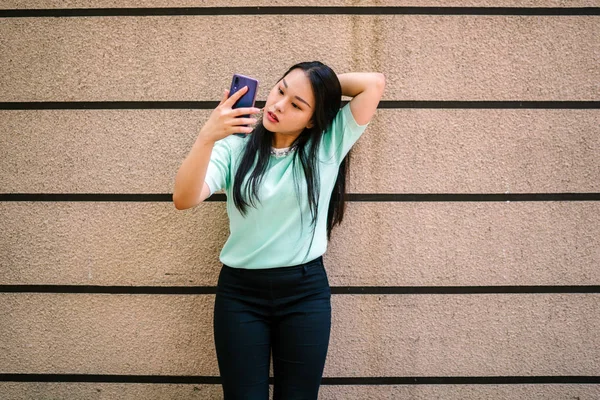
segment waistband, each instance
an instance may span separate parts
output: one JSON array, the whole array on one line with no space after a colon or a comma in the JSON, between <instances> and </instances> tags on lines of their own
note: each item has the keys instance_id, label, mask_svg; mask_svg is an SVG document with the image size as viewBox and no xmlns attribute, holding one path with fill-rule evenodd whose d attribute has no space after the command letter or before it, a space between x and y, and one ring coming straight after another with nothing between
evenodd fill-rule
<instances>
[{"instance_id":1,"label":"waistband","mask_svg":"<svg viewBox=\"0 0 600 400\"><path fill-rule=\"evenodd\" d=\"M302 264L291 266L287 266L281 267L252 269L248 268L237 268L231 267L225 264L223 266L243 273L252 274L270 274L291 273L303 270L303 273L306 273L307 269L315 267L323 266L323 256L320 256L312 260Z\"/></svg>"}]
</instances>

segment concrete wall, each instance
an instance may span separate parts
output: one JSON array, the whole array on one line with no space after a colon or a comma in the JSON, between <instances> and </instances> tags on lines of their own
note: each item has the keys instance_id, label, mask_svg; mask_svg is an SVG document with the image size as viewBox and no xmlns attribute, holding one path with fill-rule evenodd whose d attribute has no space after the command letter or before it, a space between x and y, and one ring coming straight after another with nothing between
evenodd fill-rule
<instances>
[{"instance_id":1,"label":"concrete wall","mask_svg":"<svg viewBox=\"0 0 600 400\"><path fill-rule=\"evenodd\" d=\"M209 201L191 210L177 211L169 200L177 170L211 109L193 103L155 108L156 102L216 101L234 71L258 77L261 82L260 101L287 67L298 61L319 59L338 71L381 71L388 79L384 105L354 149L349 192L357 194L391 194L385 202L358 198L349 204L342 228L336 228L324 261L334 290L332 335L320 399L600 399L600 32L600 15L504 15L392 14L384 8L376 15L245 15L116 16L0 17L0 198L0 399L221 399L212 333L212 310L219 265L218 254L228 235L224 201ZM2 9L57 9L87 7L151 7L288 6L284 1L229 2L188 0L120 1L8 1L2 1ZM326 6L599 7L600 1L352 1L336 0ZM550 200L506 201L511 194L556 195ZM496 201L459 195L498 194ZM103 108L89 102L126 101ZM292 6L325 5L306 0ZM490 107L471 101L500 101ZM563 193L588 193L574 199ZM533 101L523 108L518 101Z\"/></svg>"}]
</instances>

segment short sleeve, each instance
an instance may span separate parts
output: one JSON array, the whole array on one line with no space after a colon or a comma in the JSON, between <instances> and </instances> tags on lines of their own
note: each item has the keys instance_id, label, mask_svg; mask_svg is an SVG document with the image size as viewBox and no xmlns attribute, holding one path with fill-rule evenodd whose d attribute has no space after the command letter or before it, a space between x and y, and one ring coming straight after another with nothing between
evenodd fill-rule
<instances>
[{"instance_id":1,"label":"short sleeve","mask_svg":"<svg viewBox=\"0 0 600 400\"><path fill-rule=\"evenodd\" d=\"M225 139L223 139L216 142L213 147L205 179L205 183L209 186L211 195L217 191L228 187L228 179L231 167L231 150Z\"/></svg>"},{"instance_id":2,"label":"short sleeve","mask_svg":"<svg viewBox=\"0 0 600 400\"><path fill-rule=\"evenodd\" d=\"M354 118L351 111L349 102L339 110L329 129L324 132L322 143L323 149L329 157L334 157L337 162L341 162L365 130L369 123L363 125L359 125Z\"/></svg>"}]
</instances>

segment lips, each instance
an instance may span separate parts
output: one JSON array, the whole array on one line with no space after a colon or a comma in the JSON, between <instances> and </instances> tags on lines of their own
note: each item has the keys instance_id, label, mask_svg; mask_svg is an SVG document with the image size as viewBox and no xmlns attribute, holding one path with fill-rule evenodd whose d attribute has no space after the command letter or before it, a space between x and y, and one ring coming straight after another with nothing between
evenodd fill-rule
<instances>
[{"instance_id":1,"label":"lips","mask_svg":"<svg viewBox=\"0 0 600 400\"><path fill-rule=\"evenodd\" d=\"M274 113L270 112L267 113L267 114L270 120L275 122L279 122L278 118L277 117Z\"/></svg>"}]
</instances>

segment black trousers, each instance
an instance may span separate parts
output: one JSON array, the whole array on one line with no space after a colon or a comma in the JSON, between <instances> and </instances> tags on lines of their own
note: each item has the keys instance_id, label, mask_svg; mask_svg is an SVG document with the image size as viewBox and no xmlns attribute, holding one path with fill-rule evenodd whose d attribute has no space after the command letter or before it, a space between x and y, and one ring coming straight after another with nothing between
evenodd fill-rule
<instances>
[{"instance_id":1,"label":"black trousers","mask_svg":"<svg viewBox=\"0 0 600 400\"><path fill-rule=\"evenodd\" d=\"M215 345L225 400L267 400L269 396L269 380L270 356L272 350L274 379L274 400L317 400L329 343L331 323L331 292L322 256L307 263L295 266L265 269L247 269L233 268L223 264L219 277L214 308L214 333Z\"/></svg>"}]
</instances>

